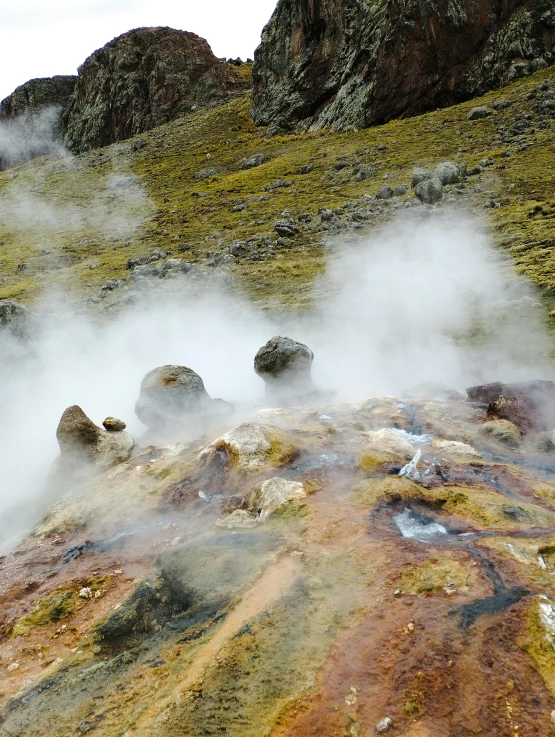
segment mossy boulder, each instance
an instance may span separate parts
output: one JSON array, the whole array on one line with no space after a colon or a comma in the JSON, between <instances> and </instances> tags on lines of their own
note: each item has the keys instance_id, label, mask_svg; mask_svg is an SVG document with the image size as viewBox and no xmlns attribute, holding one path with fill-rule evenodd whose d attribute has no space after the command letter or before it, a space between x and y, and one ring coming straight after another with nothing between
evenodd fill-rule
<instances>
[{"instance_id":1,"label":"mossy boulder","mask_svg":"<svg viewBox=\"0 0 555 737\"><path fill-rule=\"evenodd\" d=\"M209 465L215 464L221 466L223 458L226 468L248 472L254 472L269 468L281 466L292 460L298 455L299 449L291 438L278 427L249 422L237 426L215 440L201 452L200 458L204 464Z\"/></svg>"}]
</instances>

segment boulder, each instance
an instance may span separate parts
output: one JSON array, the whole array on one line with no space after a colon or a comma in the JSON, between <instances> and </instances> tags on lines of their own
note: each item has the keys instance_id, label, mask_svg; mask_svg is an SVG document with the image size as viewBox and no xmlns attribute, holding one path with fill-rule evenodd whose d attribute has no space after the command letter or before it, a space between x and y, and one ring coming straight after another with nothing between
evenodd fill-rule
<instances>
[{"instance_id":1,"label":"boulder","mask_svg":"<svg viewBox=\"0 0 555 737\"><path fill-rule=\"evenodd\" d=\"M476 106L471 109L467 117L469 121L479 120L490 116L494 114L494 110L486 105L482 105L480 106Z\"/></svg>"},{"instance_id":2,"label":"boulder","mask_svg":"<svg viewBox=\"0 0 555 737\"><path fill-rule=\"evenodd\" d=\"M92 54L78 69L79 76L72 96L63 116L66 143L72 151L78 152L124 140L188 113L198 107L224 101L233 93L242 90L244 85L235 69L216 57L207 42L195 34L165 27L135 29L116 38Z\"/></svg>"},{"instance_id":3,"label":"boulder","mask_svg":"<svg viewBox=\"0 0 555 737\"><path fill-rule=\"evenodd\" d=\"M298 450L285 433L280 429L274 426L250 422L236 426L202 450L199 457L205 466L215 464L220 468L223 458L226 468L249 472L257 471L282 465L294 459L298 455Z\"/></svg>"},{"instance_id":4,"label":"boulder","mask_svg":"<svg viewBox=\"0 0 555 737\"><path fill-rule=\"evenodd\" d=\"M241 162L240 169L246 170L257 167L261 165L267 161L267 156L263 153L257 153L248 157Z\"/></svg>"},{"instance_id":5,"label":"boulder","mask_svg":"<svg viewBox=\"0 0 555 737\"><path fill-rule=\"evenodd\" d=\"M103 421L103 425L106 430L113 432L117 432L125 430L126 426L125 422L119 419L109 416Z\"/></svg>"},{"instance_id":6,"label":"boulder","mask_svg":"<svg viewBox=\"0 0 555 737\"><path fill-rule=\"evenodd\" d=\"M390 0L382 2L356 2L349 0L279 0L255 54L251 115L257 125L268 125L283 119L317 129L328 126L336 130L359 129L471 99L498 87L518 74L526 74L536 70L540 59L550 64L555 58L555 10L550 0L495 0L444 2L430 2L426 0Z\"/></svg>"},{"instance_id":7,"label":"boulder","mask_svg":"<svg viewBox=\"0 0 555 737\"><path fill-rule=\"evenodd\" d=\"M254 360L255 372L266 382L266 396L278 399L297 398L314 391L311 375L311 367L314 355L308 347L287 337L276 336L258 351Z\"/></svg>"},{"instance_id":8,"label":"boulder","mask_svg":"<svg viewBox=\"0 0 555 737\"><path fill-rule=\"evenodd\" d=\"M363 434L367 440L366 448L372 450L388 454L408 460L412 459L415 453L415 449L413 445L398 435L392 428L387 428L377 431L367 432Z\"/></svg>"},{"instance_id":9,"label":"boulder","mask_svg":"<svg viewBox=\"0 0 555 737\"><path fill-rule=\"evenodd\" d=\"M481 433L490 436L495 440L507 446L515 448L519 446L521 441L521 432L515 424L507 420L494 420L484 423L480 428Z\"/></svg>"},{"instance_id":10,"label":"boulder","mask_svg":"<svg viewBox=\"0 0 555 737\"><path fill-rule=\"evenodd\" d=\"M30 331L33 314L32 310L14 299L0 299L0 329L4 328L10 331L14 335L21 338L27 337Z\"/></svg>"},{"instance_id":11,"label":"boulder","mask_svg":"<svg viewBox=\"0 0 555 737\"><path fill-rule=\"evenodd\" d=\"M432 441L431 446L433 450L450 455L465 457L472 459L480 459L482 456L476 449L466 443L448 440L437 439Z\"/></svg>"},{"instance_id":12,"label":"boulder","mask_svg":"<svg viewBox=\"0 0 555 737\"><path fill-rule=\"evenodd\" d=\"M247 529L256 527L259 521L257 517L252 513L246 510L240 509L236 509L229 514L228 516L216 521L216 526L225 529Z\"/></svg>"},{"instance_id":13,"label":"boulder","mask_svg":"<svg viewBox=\"0 0 555 737\"><path fill-rule=\"evenodd\" d=\"M430 179L432 175L425 169L417 167L413 171L411 181L411 187L414 188L419 184L424 181Z\"/></svg>"},{"instance_id":14,"label":"boulder","mask_svg":"<svg viewBox=\"0 0 555 737\"><path fill-rule=\"evenodd\" d=\"M278 477L274 477L259 485L253 492L249 501L249 509L259 512L259 519L263 521L288 502L306 497L306 492L302 483L293 481Z\"/></svg>"},{"instance_id":15,"label":"boulder","mask_svg":"<svg viewBox=\"0 0 555 737\"><path fill-rule=\"evenodd\" d=\"M56 435L60 449L60 463L59 467L62 472L70 472L92 468L103 470L129 459L134 446L134 441L131 435L125 431L110 432L95 425L87 416L79 406L73 405L64 411L57 428Z\"/></svg>"},{"instance_id":16,"label":"boulder","mask_svg":"<svg viewBox=\"0 0 555 737\"><path fill-rule=\"evenodd\" d=\"M394 193L392 188L388 184L384 184L378 191L376 195L376 199L387 200L392 198Z\"/></svg>"},{"instance_id":17,"label":"boulder","mask_svg":"<svg viewBox=\"0 0 555 737\"><path fill-rule=\"evenodd\" d=\"M475 386L467 389L468 400L488 405L487 414L493 420L507 420L513 423L523 432L535 431L539 432L552 429L555 424L555 385L552 381L535 380L505 384L498 382Z\"/></svg>"},{"instance_id":18,"label":"boulder","mask_svg":"<svg viewBox=\"0 0 555 737\"><path fill-rule=\"evenodd\" d=\"M224 418L232 412L232 406L221 400L213 400L206 391L201 377L190 368L176 365L167 365L155 369L147 374L142 381L139 398L135 407L135 411L140 421L151 429L159 431L174 431L185 426L192 421L206 422Z\"/></svg>"},{"instance_id":19,"label":"boulder","mask_svg":"<svg viewBox=\"0 0 555 737\"><path fill-rule=\"evenodd\" d=\"M458 165L451 162L447 161L439 164L434 173L434 177L438 179L444 185L454 184L458 182L460 178L460 170Z\"/></svg>"},{"instance_id":20,"label":"boulder","mask_svg":"<svg viewBox=\"0 0 555 737\"><path fill-rule=\"evenodd\" d=\"M440 201L443 197L443 186L440 180L434 176L421 182L415 186L414 191L417 198L424 204L434 204Z\"/></svg>"}]
</instances>

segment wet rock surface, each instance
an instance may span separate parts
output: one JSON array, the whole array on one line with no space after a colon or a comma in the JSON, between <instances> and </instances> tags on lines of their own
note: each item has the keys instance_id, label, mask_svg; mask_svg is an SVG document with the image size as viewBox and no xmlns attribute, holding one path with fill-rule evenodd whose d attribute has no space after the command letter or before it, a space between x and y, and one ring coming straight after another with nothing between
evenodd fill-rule
<instances>
[{"instance_id":1,"label":"wet rock surface","mask_svg":"<svg viewBox=\"0 0 555 737\"><path fill-rule=\"evenodd\" d=\"M131 729L139 735L200 735L223 726L234 734L331 735L356 727L360 734L486 734L497 737L518 733L540 737L549 733L553 703L555 608L549 595L555 579L555 449L538 451L535 429L523 436L518 451L481 429L488 423L487 404L453 398L400 400L386 396L353 405L267 408L199 448L198 442L145 449L115 472L111 469L66 494L18 547L0 559L0 614L1 728L13 735L69 734L77 725L89 735L117 735ZM369 433L387 437L387 431L419 452L413 479L398 475L406 459L375 450L376 464L356 464L357 455L368 446ZM437 441L475 447L482 457L438 451ZM101 429L87 422L78 433L81 442Z\"/></svg>"}]
</instances>

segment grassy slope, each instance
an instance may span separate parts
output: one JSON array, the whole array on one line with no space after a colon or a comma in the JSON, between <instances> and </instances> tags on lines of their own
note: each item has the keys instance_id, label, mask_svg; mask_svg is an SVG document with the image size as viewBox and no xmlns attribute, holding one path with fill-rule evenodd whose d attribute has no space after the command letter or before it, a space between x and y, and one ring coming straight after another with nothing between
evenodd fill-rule
<instances>
[{"instance_id":1,"label":"grassy slope","mask_svg":"<svg viewBox=\"0 0 555 737\"><path fill-rule=\"evenodd\" d=\"M507 128L518 113L531 113L533 102L526 97L540 81L554 77L551 68L473 102L354 133L329 133L289 134L268 139L261 137L248 117L248 98L239 98L222 107L200 112L139 136L144 145L136 151L129 141L82 156L73 161L36 160L0 176L0 192L14 191L14 183L34 197L81 213L83 222L75 227L58 215L45 231L17 228L4 217L0 222L0 298L14 296L31 302L42 287L62 281L65 287L85 295L96 294L107 277L126 275L126 260L157 247L176 252L185 241L193 245L186 258L201 261L230 241L273 233L273 224L287 208L294 216L307 211L316 216L319 207L334 208L365 194L375 195L387 174L389 184L408 182L414 165L433 167L443 159L461 160L471 166L490 156L505 168L490 168L479 178L480 191L461 196L476 208L493 196L503 207L489 211L494 239L514 257L517 267L544 290L549 299L555 292L555 125L525 137L533 146L520 152L515 144L502 144L496 129L502 121ZM240 263L233 269L257 299L277 298L286 304L306 303L312 281L325 267L318 229L308 228L269 260ZM107 233L91 217L103 220L117 212L119 194L105 193L106 179L112 172L137 173L154 204L152 217L144 201L133 199L125 205L128 217L144 217L144 224L131 235ZM482 121L468 122L467 113L474 104L489 103L500 96L512 98L514 106ZM266 152L269 161L256 169L240 170L241 159L255 152ZM364 181L356 181L352 166L375 165L378 173ZM221 175L200 181L195 174L209 166L224 167ZM279 179L291 180L293 186L264 193L262 188ZM338 172L332 166L343 157L351 166ZM312 173L299 175L299 166L313 164ZM243 212L231 210L238 201L248 203ZM18 274L17 264L24 261L27 268ZM508 148L513 152L509 158L499 158Z\"/></svg>"}]
</instances>

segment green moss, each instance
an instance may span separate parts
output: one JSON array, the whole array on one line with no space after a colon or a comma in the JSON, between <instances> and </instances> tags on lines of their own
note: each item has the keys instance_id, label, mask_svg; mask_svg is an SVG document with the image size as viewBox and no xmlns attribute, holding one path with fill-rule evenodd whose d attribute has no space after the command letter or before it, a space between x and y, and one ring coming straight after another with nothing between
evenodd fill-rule
<instances>
[{"instance_id":1,"label":"green moss","mask_svg":"<svg viewBox=\"0 0 555 737\"><path fill-rule=\"evenodd\" d=\"M522 649L526 651L532 659L533 665L544 681L551 694L555 697L555 652L552 642L547 636L540 618L539 609L539 605L536 600L528 611L527 622L527 633L525 638L521 644Z\"/></svg>"},{"instance_id":2,"label":"green moss","mask_svg":"<svg viewBox=\"0 0 555 737\"><path fill-rule=\"evenodd\" d=\"M482 192L460 197L467 205L481 207L486 199L495 198L503 206L486 214L496 243L514 258L517 268L544 290L548 309L555 309L555 225L552 175L555 159L553 127L534 132L535 144L521 152L516 144L503 145L496 131L500 124L507 128L517 114L528 114L534 102L525 98L537 83L553 74L548 69L504 88L502 94L515 100L512 107L484 120L469 122L466 115L473 104L489 104L500 92L447 109L361 131L343 134L326 131L261 138L248 115L248 94L217 108L202 110L142 135L145 147L135 152L127 142L77 157L72 164L42 158L0 175L0 193L13 183L46 202L83 217L79 227L70 227L69 218L59 217L41 234L0 223L0 270L4 275L0 295L32 300L40 288L63 282L68 289L93 296L107 277L126 277L126 260L160 247L176 252L185 243L192 245L185 257L194 262L202 261L231 240L274 234L274 223L286 209L294 216L310 212L317 223L319 207L335 208L378 190L386 173L393 185L409 181L414 165L432 167L445 158L473 165L490 156L499 164L478 178ZM311 290L325 269L325 253L320 244L321 231L305 229L267 260L240 262L233 271L243 286L257 301L306 308L320 292ZM135 233L105 237L98 233L97 223L87 213L100 212L116 211L116 201L105 197L107 178L114 172L134 172L147 190L156 212ZM243 158L260 151L269 157L266 163L251 170L240 169ZM361 182L354 176L354 165L361 167L373 166L377 174ZM213 178L198 180L197 173L208 166L222 167L222 172ZM145 215L144 203L129 201L126 207L139 220ZM280 179L290 180L292 186L267 192L265 186ZM349 165L337 172L333 165L341 158ZM300 166L313 164L310 174L300 175ZM238 75L250 75L249 67L236 67ZM22 260L28 267L23 273L15 271ZM243 211L232 209L237 201L246 204ZM510 158L500 158L510 148Z\"/></svg>"},{"instance_id":3,"label":"green moss","mask_svg":"<svg viewBox=\"0 0 555 737\"><path fill-rule=\"evenodd\" d=\"M363 450L357 455L356 462L356 466L362 471L368 474L373 474L385 464L391 462L397 461L400 459L392 454L369 450Z\"/></svg>"},{"instance_id":4,"label":"green moss","mask_svg":"<svg viewBox=\"0 0 555 737\"><path fill-rule=\"evenodd\" d=\"M51 622L60 620L68 616L74 611L75 605L74 593L69 590L59 590L48 598L39 600L31 613L19 619L11 628L9 632L10 636L14 637L27 635L33 628L47 625Z\"/></svg>"},{"instance_id":5,"label":"green moss","mask_svg":"<svg viewBox=\"0 0 555 737\"><path fill-rule=\"evenodd\" d=\"M460 563L448 555L444 555L439 558L429 562L422 566L412 566L403 571L399 584L402 591L408 594L417 594L439 592L449 585L458 589L467 585L468 574Z\"/></svg>"}]
</instances>

